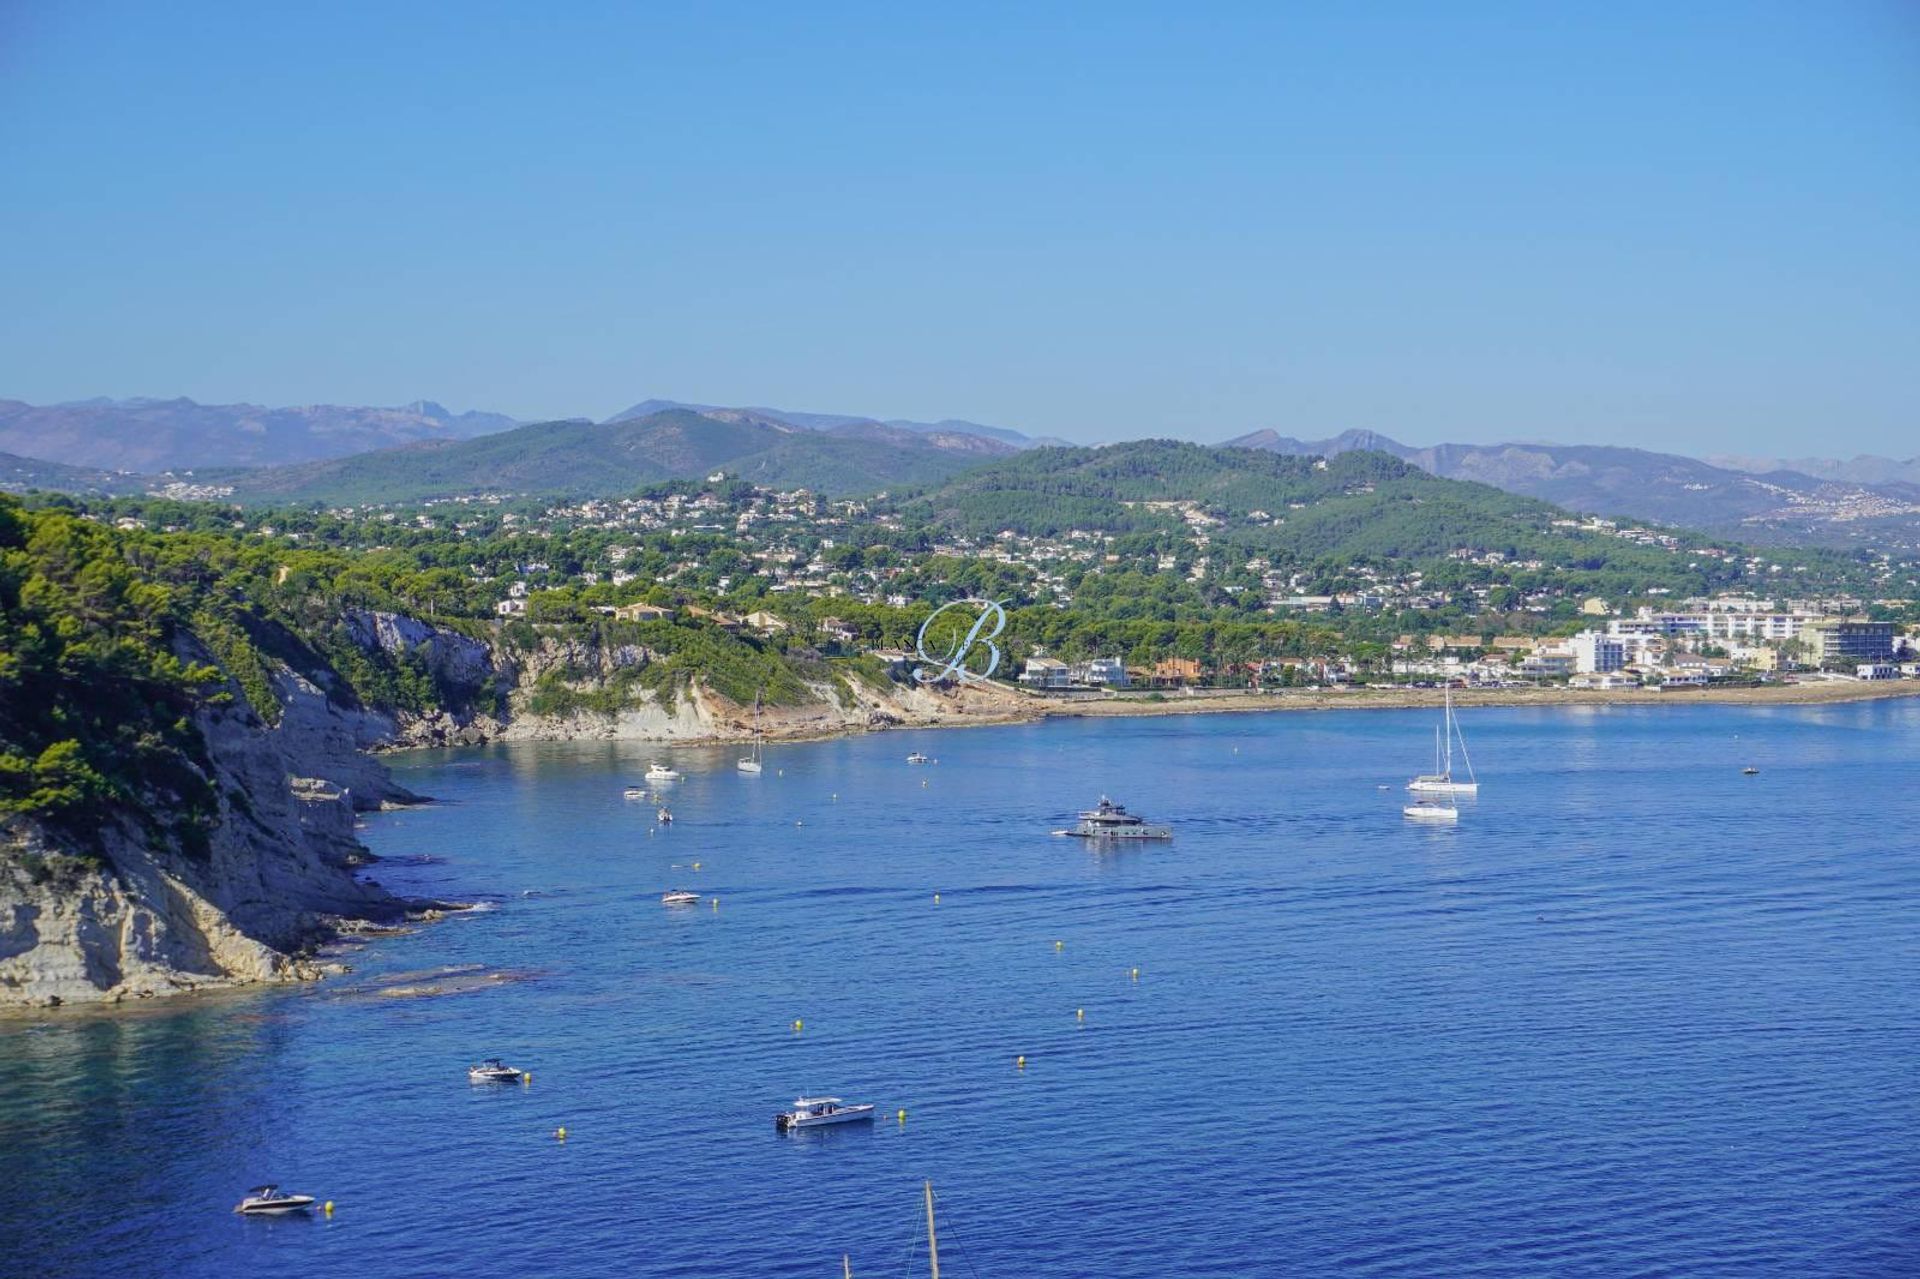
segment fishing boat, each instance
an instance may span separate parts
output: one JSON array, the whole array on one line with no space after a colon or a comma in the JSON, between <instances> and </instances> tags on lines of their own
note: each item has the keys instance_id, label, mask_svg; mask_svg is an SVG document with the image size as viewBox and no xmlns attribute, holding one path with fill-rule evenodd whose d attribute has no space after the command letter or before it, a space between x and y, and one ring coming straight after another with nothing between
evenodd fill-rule
<instances>
[{"instance_id":1,"label":"fishing boat","mask_svg":"<svg viewBox=\"0 0 1920 1279\"><path fill-rule=\"evenodd\" d=\"M911 765L922 765L930 762L928 756L920 752L916 751L909 754L906 758L906 762Z\"/></svg>"},{"instance_id":2,"label":"fishing boat","mask_svg":"<svg viewBox=\"0 0 1920 1279\"><path fill-rule=\"evenodd\" d=\"M234 1212L249 1215L282 1215L309 1210L316 1200L313 1196L282 1193L276 1184L267 1184L252 1188L235 1208Z\"/></svg>"},{"instance_id":3,"label":"fishing boat","mask_svg":"<svg viewBox=\"0 0 1920 1279\"><path fill-rule=\"evenodd\" d=\"M679 772L655 760L650 765L645 775L645 779L651 783L674 782L681 780L683 775Z\"/></svg>"},{"instance_id":4,"label":"fishing boat","mask_svg":"<svg viewBox=\"0 0 1920 1279\"><path fill-rule=\"evenodd\" d=\"M761 707L761 696L756 692L753 735L749 754L737 760L737 771L748 774L760 774L763 770L761 729L760 725Z\"/></svg>"},{"instance_id":5,"label":"fishing boat","mask_svg":"<svg viewBox=\"0 0 1920 1279\"><path fill-rule=\"evenodd\" d=\"M700 897L698 893L688 890L671 890L663 894L661 900L664 905L690 905L699 903Z\"/></svg>"},{"instance_id":6,"label":"fishing boat","mask_svg":"<svg viewBox=\"0 0 1920 1279\"><path fill-rule=\"evenodd\" d=\"M1407 789L1414 793L1454 795L1477 795L1477 785L1464 739L1451 706L1451 686L1445 690L1443 724L1436 727L1435 750L1435 769L1433 773L1417 776L1409 782ZM1461 758L1466 770L1467 780L1455 779L1453 767L1453 749L1457 739Z\"/></svg>"},{"instance_id":7,"label":"fishing boat","mask_svg":"<svg viewBox=\"0 0 1920 1279\"><path fill-rule=\"evenodd\" d=\"M775 1128L781 1132L853 1122L871 1121L876 1107L872 1104L848 1104L836 1097L801 1097L794 1101L792 1110L779 1112L775 1117Z\"/></svg>"},{"instance_id":8,"label":"fishing boat","mask_svg":"<svg viewBox=\"0 0 1920 1279\"><path fill-rule=\"evenodd\" d=\"M1410 820L1433 823L1454 823L1458 821L1458 809L1451 802L1445 803L1434 800L1419 800L1403 807L1403 815Z\"/></svg>"},{"instance_id":9,"label":"fishing boat","mask_svg":"<svg viewBox=\"0 0 1920 1279\"><path fill-rule=\"evenodd\" d=\"M1096 809L1083 811L1074 827L1057 833L1076 837L1103 840L1160 840L1173 838L1170 826L1146 822L1144 818L1128 812L1124 806L1117 805L1103 794Z\"/></svg>"},{"instance_id":10,"label":"fishing boat","mask_svg":"<svg viewBox=\"0 0 1920 1279\"><path fill-rule=\"evenodd\" d=\"M502 1082L520 1082L525 1072L506 1065L499 1058L491 1058L468 1068L470 1082L479 1083Z\"/></svg>"}]
</instances>

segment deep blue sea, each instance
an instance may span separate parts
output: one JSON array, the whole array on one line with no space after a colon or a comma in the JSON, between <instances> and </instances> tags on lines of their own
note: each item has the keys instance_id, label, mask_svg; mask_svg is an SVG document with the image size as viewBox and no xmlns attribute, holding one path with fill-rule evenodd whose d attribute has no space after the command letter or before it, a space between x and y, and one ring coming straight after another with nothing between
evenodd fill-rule
<instances>
[{"instance_id":1,"label":"deep blue sea","mask_svg":"<svg viewBox=\"0 0 1920 1279\"><path fill-rule=\"evenodd\" d=\"M297 988L0 1024L0 1273L9 1276L808 1276L925 1274L921 1180L935 1184L945 1276L1890 1276L1920 1271L1920 703L1828 707L1470 710L1462 719L1484 789L1453 828L1420 828L1402 818L1405 778L1430 764L1432 714L1384 712L1188 716L885 735L769 748L763 776L738 775L734 750L588 744L505 747L400 757L400 780L444 802L368 820L378 879L397 889L492 906L354 949L352 975ZM1050 834L1104 793L1176 828L1173 842L1108 852ZM877 1102L881 1123L782 1138L771 1116L801 1091ZM245 1187L266 1179L336 1202L332 1219L250 1221L229 1212ZM684 770L669 830L620 791L656 757ZM381 994L466 965L514 978L433 998ZM527 1087L470 1086L464 1067L493 1054L534 1072ZM675 910L658 901L673 886L719 899Z\"/></svg>"}]
</instances>

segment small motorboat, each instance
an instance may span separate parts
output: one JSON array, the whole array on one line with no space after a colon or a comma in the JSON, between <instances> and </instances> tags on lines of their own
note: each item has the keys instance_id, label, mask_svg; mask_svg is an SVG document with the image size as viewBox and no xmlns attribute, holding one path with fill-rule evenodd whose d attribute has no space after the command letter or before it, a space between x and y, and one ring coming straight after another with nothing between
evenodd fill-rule
<instances>
[{"instance_id":1,"label":"small motorboat","mask_svg":"<svg viewBox=\"0 0 1920 1279\"><path fill-rule=\"evenodd\" d=\"M645 780L651 783L674 782L682 780L683 774L656 761L651 763L645 775Z\"/></svg>"},{"instance_id":2,"label":"small motorboat","mask_svg":"<svg viewBox=\"0 0 1920 1279\"><path fill-rule=\"evenodd\" d=\"M906 762L911 765L922 765L930 762L929 757L923 753L916 751L909 754L906 758Z\"/></svg>"},{"instance_id":3,"label":"small motorboat","mask_svg":"<svg viewBox=\"0 0 1920 1279\"><path fill-rule=\"evenodd\" d=\"M647 798L648 792L644 786L636 785L629 785L623 791L624 798L628 800L643 800Z\"/></svg>"},{"instance_id":4,"label":"small motorboat","mask_svg":"<svg viewBox=\"0 0 1920 1279\"><path fill-rule=\"evenodd\" d=\"M673 815L667 807L663 806L658 809L656 814L658 822L662 824L671 824L674 820Z\"/></svg>"},{"instance_id":5,"label":"small motorboat","mask_svg":"<svg viewBox=\"0 0 1920 1279\"><path fill-rule=\"evenodd\" d=\"M848 1104L835 1097L801 1097L794 1101L792 1110L778 1113L775 1117L776 1130L780 1132L852 1122L871 1121L876 1107L872 1104Z\"/></svg>"},{"instance_id":6,"label":"small motorboat","mask_svg":"<svg viewBox=\"0 0 1920 1279\"><path fill-rule=\"evenodd\" d=\"M663 894L661 900L663 904L672 906L697 904L701 896L696 892L688 890L671 890Z\"/></svg>"},{"instance_id":7,"label":"small motorboat","mask_svg":"<svg viewBox=\"0 0 1920 1279\"><path fill-rule=\"evenodd\" d=\"M1419 801L1403 807L1403 813L1406 818L1417 821L1436 823L1453 823L1458 821L1458 809L1450 804L1443 804L1431 801Z\"/></svg>"},{"instance_id":8,"label":"small motorboat","mask_svg":"<svg viewBox=\"0 0 1920 1279\"><path fill-rule=\"evenodd\" d=\"M1742 774L1746 776L1752 776L1759 774L1759 768L1750 766L1742 769Z\"/></svg>"},{"instance_id":9,"label":"small motorboat","mask_svg":"<svg viewBox=\"0 0 1920 1279\"><path fill-rule=\"evenodd\" d=\"M312 1196L282 1193L276 1184L266 1184L251 1189L233 1211L248 1215L280 1215L308 1211L316 1201Z\"/></svg>"},{"instance_id":10,"label":"small motorboat","mask_svg":"<svg viewBox=\"0 0 1920 1279\"><path fill-rule=\"evenodd\" d=\"M524 1078L525 1072L506 1065L499 1058L491 1058L468 1068L468 1075L471 1083L519 1082Z\"/></svg>"}]
</instances>

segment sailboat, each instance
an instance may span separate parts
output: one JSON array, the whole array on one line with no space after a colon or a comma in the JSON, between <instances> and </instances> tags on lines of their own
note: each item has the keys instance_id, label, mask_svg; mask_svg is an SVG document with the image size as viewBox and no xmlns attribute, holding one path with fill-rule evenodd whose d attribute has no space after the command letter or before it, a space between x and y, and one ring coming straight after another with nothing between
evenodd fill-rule
<instances>
[{"instance_id":1,"label":"sailboat","mask_svg":"<svg viewBox=\"0 0 1920 1279\"><path fill-rule=\"evenodd\" d=\"M1464 739L1451 706L1451 686L1445 690L1443 725L1436 728L1435 769L1433 773L1417 776L1408 783L1407 790L1420 794L1477 795L1478 788ZM1453 769L1453 746L1458 740L1461 758L1467 773L1467 780L1455 780Z\"/></svg>"},{"instance_id":2,"label":"sailboat","mask_svg":"<svg viewBox=\"0 0 1920 1279\"><path fill-rule=\"evenodd\" d=\"M754 731L749 755L737 760L737 771L749 774L760 774L763 770L761 755L762 748L760 722L761 708L761 695L757 691L754 712Z\"/></svg>"},{"instance_id":3,"label":"sailboat","mask_svg":"<svg viewBox=\"0 0 1920 1279\"><path fill-rule=\"evenodd\" d=\"M931 1279L939 1279L940 1272L932 1186L930 1179L924 1183L924 1197L927 1226L927 1238ZM843 1279L853 1279L849 1256L843 1253Z\"/></svg>"}]
</instances>

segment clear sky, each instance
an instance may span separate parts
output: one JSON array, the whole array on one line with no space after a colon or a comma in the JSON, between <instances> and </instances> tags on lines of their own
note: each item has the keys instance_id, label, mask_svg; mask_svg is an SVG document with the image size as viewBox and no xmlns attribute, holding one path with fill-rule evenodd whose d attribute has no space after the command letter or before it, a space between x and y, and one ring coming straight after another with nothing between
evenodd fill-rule
<instances>
[{"instance_id":1,"label":"clear sky","mask_svg":"<svg viewBox=\"0 0 1920 1279\"><path fill-rule=\"evenodd\" d=\"M1908 0L1806 2L1031 5L119 3L0 0L0 396L40 401L145 394L217 401L395 403L423 396L530 417L608 414L646 396L912 417L959 416L1087 441L1158 434L1212 441L1262 426L1309 437L1362 426L1414 443L1529 438L1715 452L1920 454L1920 5Z\"/></svg>"}]
</instances>

